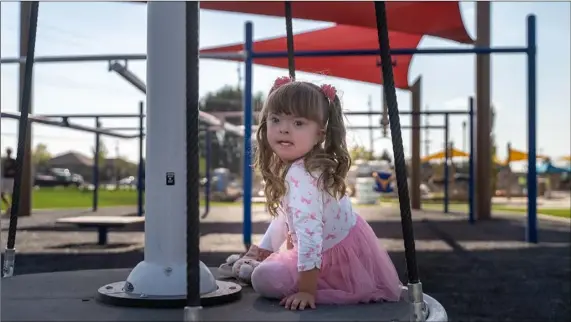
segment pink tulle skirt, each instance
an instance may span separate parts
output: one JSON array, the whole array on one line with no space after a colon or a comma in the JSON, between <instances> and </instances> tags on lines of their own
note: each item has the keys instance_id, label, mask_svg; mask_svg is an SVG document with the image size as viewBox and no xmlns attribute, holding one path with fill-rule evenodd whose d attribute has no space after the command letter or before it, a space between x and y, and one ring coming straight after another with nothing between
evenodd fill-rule
<instances>
[{"instance_id":1,"label":"pink tulle skirt","mask_svg":"<svg viewBox=\"0 0 571 322\"><path fill-rule=\"evenodd\" d=\"M365 220L358 216L357 222L345 239L333 247L323 252L322 259L322 264L319 275L316 302L322 304L351 304L384 301L398 301L401 294L401 283L395 268L387 252L380 244L378 239L372 229ZM297 248L273 254L261 263L254 271L252 275L252 286L261 296L280 299L297 292L298 275L297 264Z\"/></svg>"}]
</instances>

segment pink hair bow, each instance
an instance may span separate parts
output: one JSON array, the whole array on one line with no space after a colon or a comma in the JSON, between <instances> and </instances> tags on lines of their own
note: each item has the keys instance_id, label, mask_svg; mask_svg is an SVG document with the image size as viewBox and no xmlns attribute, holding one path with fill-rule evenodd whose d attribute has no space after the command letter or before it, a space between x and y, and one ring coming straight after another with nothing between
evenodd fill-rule
<instances>
[{"instance_id":1,"label":"pink hair bow","mask_svg":"<svg viewBox=\"0 0 571 322\"><path fill-rule=\"evenodd\" d=\"M270 92L275 90L283 85L290 83L293 81L290 77L286 76L282 76L284 77L279 77L275 80Z\"/></svg>"},{"instance_id":2,"label":"pink hair bow","mask_svg":"<svg viewBox=\"0 0 571 322\"><path fill-rule=\"evenodd\" d=\"M329 100L331 102L333 102L337 94L337 89L333 86L328 84L320 85L320 89ZM273 85L270 91L271 92L280 87L286 84L293 82L292 78L288 76L281 76L283 77L279 77L275 80Z\"/></svg>"},{"instance_id":3,"label":"pink hair bow","mask_svg":"<svg viewBox=\"0 0 571 322\"><path fill-rule=\"evenodd\" d=\"M329 100L331 102L333 102L334 101L337 94L336 88L334 86L327 84L325 84L320 87L322 91Z\"/></svg>"}]
</instances>

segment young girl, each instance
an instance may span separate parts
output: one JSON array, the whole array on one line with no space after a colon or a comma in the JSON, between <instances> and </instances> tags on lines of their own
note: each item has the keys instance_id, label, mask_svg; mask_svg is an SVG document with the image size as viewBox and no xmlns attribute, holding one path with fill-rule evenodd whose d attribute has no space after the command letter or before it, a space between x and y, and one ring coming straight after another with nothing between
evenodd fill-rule
<instances>
[{"instance_id":1,"label":"young girl","mask_svg":"<svg viewBox=\"0 0 571 322\"><path fill-rule=\"evenodd\" d=\"M252 287L262 296L281 299L281 305L293 310L309 307L314 308L316 303L331 304L348 304L381 301L398 301L401 293L401 284L394 265L371 228L359 215L353 212L350 200L346 193L345 179L351 163L346 143L346 134L340 102L334 87L330 85L318 86L308 82L292 81L285 76L276 80L262 110L257 136L256 165L261 172L266 183L265 190L268 211L277 220L271 224L259 248L260 260L269 255L252 273ZM287 235L288 250L277 253L275 245L282 244Z\"/></svg>"}]
</instances>

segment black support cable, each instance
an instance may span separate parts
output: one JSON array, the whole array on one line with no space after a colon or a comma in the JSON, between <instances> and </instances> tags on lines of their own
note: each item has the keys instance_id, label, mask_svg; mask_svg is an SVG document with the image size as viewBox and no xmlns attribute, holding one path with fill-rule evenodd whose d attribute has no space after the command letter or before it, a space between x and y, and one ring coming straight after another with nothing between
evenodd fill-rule
<instances>
[{"instance_id":1,"label":"black support cable","mask_svg":"<svg viewBox=\"0 0 571 322\"><path fill-rule=\"evenodd\" d=\"M24 155L25 153L29 122L28 118L31 102L31 92L36 39L39 2L34 0L30 5L30 23L28 31L28 42L24 72L23 86L20 103L20 113L16 162L16 172L14 182L12 200L12 204L10 212L10 219L7 242L7 249L14 253L20 203L23 175ZM12 259L6 258L4 264L3 274L13 275L14 258L12 253Z\"/></svg>"},{"instance_id":2,"label":"black support cable","mask_svg":"<svg viewBox=\"0 0 571 322\"><path fill-rule=\"evenodd\" d=\"M292 14L291 1L285 1L285 9L286 31L287 46L288 58L288 63L289 75L291 79L295 80L295 68L294 45L293 33L292 20Z\"/></svg>"},{"instance_id":3,"label":"black support cable","mask_svg":"<svg viewBox=\"0 0 571 322\"><path fill-rule=\"evenodd\" d=\"M199 105L199 1L187 1L185 5L186 15L186 180L187 218L186 222L187 288L187 307L193 308L201 305L200 287L199 240L199 210Z\"/></svg>"},{"instance_id":4,"label":"black support cable","mask_svg":"<svg viewBox=\"0 0 571 322\"><path fill-rule=\"evenodd\" d=\"M409 193L404 152L396 91L394 82L393 67L390 51L389 37L385 5L385 1L375 1L376 24L377 26L379 46L385 96L387 104L394 156L395 170L400 208L402 230L404 242L407 273L409 283L414 284L419 282L419 278L416 257L415 245Z\"/></svg>"}]
</instances>

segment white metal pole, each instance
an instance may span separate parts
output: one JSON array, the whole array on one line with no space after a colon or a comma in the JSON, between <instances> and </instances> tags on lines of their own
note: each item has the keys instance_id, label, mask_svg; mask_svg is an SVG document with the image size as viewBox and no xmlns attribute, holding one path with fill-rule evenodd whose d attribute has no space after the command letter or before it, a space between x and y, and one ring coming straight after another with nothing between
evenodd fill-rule
<instances>
[{"instance_id":1,"label":"white metal pole","mask_svg":"<svg viewBox=\"0 0 571 322\"><path fill-rule=\"evenodd\" d=\"M148 2L147 51L147 116L146 120L147 136L146 145L147 157L145 165L146 176L145 199L145 259L134 268L127 280L132 284L136 293L143 293L147 295L178 296L186 294L186 159L185 151L186 121L185 26L185 2Z\"/></svg>"}]
</instances>

